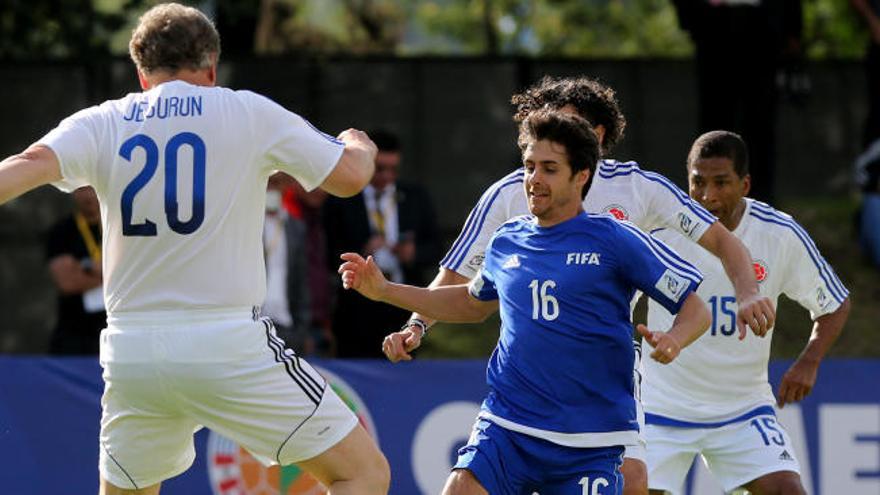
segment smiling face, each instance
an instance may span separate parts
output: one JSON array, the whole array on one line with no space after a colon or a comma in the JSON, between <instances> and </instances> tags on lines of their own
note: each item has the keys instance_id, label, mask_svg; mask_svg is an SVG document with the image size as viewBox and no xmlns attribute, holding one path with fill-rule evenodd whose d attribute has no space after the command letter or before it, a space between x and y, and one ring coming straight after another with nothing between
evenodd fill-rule
<instances>
[{"instance_id":1,"label":"smiling face","mask_svg":"<svg viewBox=\"0 0 880 495\"><path fill-rule=\"evenodd\" d=\"M573 174L565 146L548 140L539 140L528 143L523 150L523 162L525 170L524 188L530 212L538 219L538 224L542 226L551 226L573 217L580 211L582 199L581 193L591 171L585 169Z\"/></svg>"},{"instance_id":2,"label":"smiling face","mask_svg":"<svg viewBox=\"0 0 880 495\"><path fill-rule=\"evenodd\" d=\"M688 167L688 179L690 196L717 217L730 230L735 229L741 219L745 205L743 198L748 194L750 187L750 175L740 177L737 173L732 159L720 156L695 159Z\"/></svg>"}]
</instances>

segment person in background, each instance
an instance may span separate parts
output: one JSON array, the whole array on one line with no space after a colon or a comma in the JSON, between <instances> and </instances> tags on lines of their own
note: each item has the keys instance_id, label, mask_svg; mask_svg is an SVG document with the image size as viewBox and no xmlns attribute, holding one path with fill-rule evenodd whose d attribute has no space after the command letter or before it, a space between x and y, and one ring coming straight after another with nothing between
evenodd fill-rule
<instances>
[{"instance_id":1,"label":"person in background","mask_svg":"<svg viewBox=\"0 0 880 495\"><path fill-rule=\"evenodd\" d=\"M56 323L49 344L49 353L56 355L98 355L100 331L106 326L106 314L103 298L103 283L101 257L101 215L99 202L93 187L86 186L73 191L74 211L72 215L59 221L50 229L47 246L48 267L52 279L58 291Z\"/></svg>"},{"instance_id":2,"label":"person in background","mask_svg":"<svg viewBox=\"0 0 880 495\"><path fill-rule=\"evenodd\" d=\"M439 250L434 206L426 189L417 184L397 181L402 161L401 145L397 137L385 131L374 131L369 134L377 146L376 171L370 183L362 193L350 198L329 198L325 206L325 222L328 239L329 260L338 260L341 253L348 252L360 252L373 256L377 264L390 280L401 283L424 284L424 271L433 267L438 258ZM347 358L358 357L383 358L382 341L389 327L398 328L407 320L407 313L401 309L367 300L352 292L339 288L333 319L333 330L337 347L337 356Z\"/></svg>"},{"instance_id":3,"label":"person in background","mask_svg":"<svg viewBox=\"0 0 880 495\"><path fill-rule=\"evenodd\" d=\"M856 181L862 196L862 203L857 227L864 250L873 265L880 268L880 0L850 0L852 6L864 20L870 33L865 59L868 105L868 113L862 136L862 152L856 160Z\"/></svg>"},{"instance_id":4,"label":"person in background","mask_svg":"<svg viewBox=\"0 0 880 495\"><path fill-rule=\"evenodd\" d=\"M264 221L263 242L266 263L267 285L266 298L262 307L263 314L273 320L279 337L299 355L310 354L313 347L310 338L310 295L307 276L306 237L306 226L301 219L289 214L283 203L284 192L291 187L295 180L287 174L279 172L269 178L266 196L266 216Z\"/></svg>"}]
</instances>

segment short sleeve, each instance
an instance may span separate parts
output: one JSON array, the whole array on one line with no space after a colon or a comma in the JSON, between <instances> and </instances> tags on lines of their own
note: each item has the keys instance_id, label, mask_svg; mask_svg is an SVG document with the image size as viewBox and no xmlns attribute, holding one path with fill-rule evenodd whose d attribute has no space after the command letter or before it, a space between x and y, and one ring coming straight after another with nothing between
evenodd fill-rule
<instances>
[{"instance_id":1,"label":"short sleeve","mask_svg":"<svg viewBox=\"0 0 880 495\"><path fill-rule=\"evenodd\" d=\"M249 101L254 110L253 118L255 131L254 136L258 141L258 150L272 168L284 172L293 177L307 190L314 190L328 177L337 164L344 150L345 146L343 142L319 130L301 116L289 111L271 100L252 92L240 91Z\"/></svg>"},{"instance_id":2,"label":"short sleeve","mask_svg":"<svg viewBox=\"0 0 880 495\"><path fill-rule=\"evenodd\" d=\"M628 222L619 222L618 245L614 246L620 260L619 266L623 277L637 289L642 291L673 314L677 313L689 294L697 289L704 277L699 270L679 256L676 252L662 242L644 233Z\"/></svg>"},{"instance_id":3,"label":"short sleeve","mask_svg":"<svg viewBox=\"0 0 880 495\"><path fill-rule=\"evenodd\" d=\"M51 185L67 193L85 185L94 184L99 152L96 120L98 106L80 111L65 119L55 128L36 142L52 149L59 161L62 179Z\"/></svg>"},{"instance_id":4,"label":"short sleeve","mask_svg":"<svg viewBox=\"0 0 880 495\"><path fill-rule=\"evenodd\" d=\"M518 171L497 182L485 191L477 203L470 212L460 233L449 250L440 262L440 266L457 273L468 278L474 278L483 265L488 243L497 229L511 218L512 214L509 209L510 194L522 194L522 172Z\"/></svg>"},{"instance_id":5,"label":"short sleeve","mask_svg":"<svg viewBox=\"0 0 880 495\"><path fill-rule=\"evenodd\" d=\"M657 173L639 170L635 175L637 182L635 193L639 195L644 203L646 214L645 220L634 222L645 232L660 228L667 228L678 232L695 242L699 240L705 232L717 219L704 208L692 199L667 178Z\"/></svg>"},{"instance_id":6,"label":"short sleeve","mask_svg":"<svg viewBox=\"0 0 880 495\"><path fill-rule=\"evenodd\" d=\"M480 269L477 274L473 277L468 286L469 293L475 298L485 302L499 299L497 289L492 278L484 269Z\"/></svg>"},{"instance_id":7,"label":"short sleeve","mask_svg":"<svg viewBox=\"0 0 880 495\"><path fill-rule=\"evenodd\" d=\"M814 243L803 228L791 219L788 235L785 244L786 273L783 284L783 292L809 311L813 320L821 316L835 311L848 296L849 292L839 279L832 268L822 256Z\"/></svg>"}]
</instances>

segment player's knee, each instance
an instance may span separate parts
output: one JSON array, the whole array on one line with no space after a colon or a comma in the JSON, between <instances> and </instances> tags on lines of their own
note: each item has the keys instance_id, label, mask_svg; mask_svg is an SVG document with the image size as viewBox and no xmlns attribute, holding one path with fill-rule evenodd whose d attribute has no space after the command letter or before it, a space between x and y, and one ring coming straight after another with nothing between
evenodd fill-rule
<instances>
[{"instance_id":1,"label":"player's knee","mask_svg":"<svg viewBox=\"0 0 880 495\"><path fill-rule=\"evenodd\" d=\"M807 495L798 474L791 472L779 472L772 473L750 483L746 487L752 495Z\"/></svg>"},{"instance_id":2,"label":"player's knee","mask_svg":"<svg viewBox=\"0 0 880 495\"><path fill-rule=\"evenodd\" d=\"M466 469L454 469L449 476L442 492L442 495L477 495L486 494L487 492L482 486L470 470Z\"/></svg>"},{"instance_id":3,"label":"player's knee","mask_svg":"<svg viewBox=\"0 0 880 495\"><path fill-rule=\"evenodd\" d=\"M647 468L644 462L635 459L625 458L620 470L621 474L623 475L624 481L623 495L648 495L648 477Z\"/></svg>"},{"instance_id":4,"label":"player's knee","mask_svg":"<svg viewBox=\"0 0 880 495\"><path fill-rule=\"evenodd\" d=\"M391 477L390 470L390 466L385 456L377 450L375 454L370 459L366 460L366 465L364 470L361 475L364 486L369 488L368 493L383 494L387 494L390 487L390 481Z\"/></svg>"}]
</instances>

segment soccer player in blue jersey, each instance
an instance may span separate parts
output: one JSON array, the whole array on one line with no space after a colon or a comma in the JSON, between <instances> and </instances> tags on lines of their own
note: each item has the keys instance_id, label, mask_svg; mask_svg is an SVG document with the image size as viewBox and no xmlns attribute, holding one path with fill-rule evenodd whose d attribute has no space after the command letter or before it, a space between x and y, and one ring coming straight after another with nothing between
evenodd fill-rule
<instances>
[{"instance_id":1,"label":"soccer player in blue jersey","mask_svg":"<svg viewBox=\"0 0 880 495\"><path fill-rule=\"evenodd\" d=\"M690 242L698 244L718 257L734 287L738 305L737 322L740 338L745 338L745 324L757 335L762 335L773 325L774 309L768 298L759 293L751 265L748 249L709 212L662 175L641 169L638 163L604 158L598 164L582 206L587 213L608 213L632 223L644 232L665 228L681 233ZM439 286L465 283L476 276L484 258L488 241L500 225L514 217L529 213L527 200L520 191L524 180L524 170L520 167L488 187L469 215L460 234L440 263L440 269L431 286ZM626 124L613 89L590 77L553 78L549 76L511 98L516 110L515 121L519 122L536 110L550 108L573 112L591 122L604 154L608 154L622 138ZM434 321L415 312L402 329L387 336L382 348L392 362L411 359L409 352L418 347L424 332ZM625 495L647 495L648 489L644 442L626 449L622 471L626 482Z\"/></svg>"},{"instance_id":2,"label":"soccer player in blue jersey","mask_svg":"<svg viewBox=\"0 0 880 495\"><path fill-rule=\"evenodd\" d=\"M489 394L485 400L468 444L459 451L459 459L444 488L444 494L530 494L538 489L542 495L620 494L624 485L619 472L624 446L639 441L632 368L635 354L631 343L630 299L638 288L678 315L668 332L637 328L656 350L650 357L667 364L706 329L711 318L704 304L694 293L703 276L668 248L632 226L607 216L584 214L582 202L599 155L597 138L584 118L545 109L527 117L521 126L519 142L525 168L524 190L531 213L506 222L490 240L483 267L471 283L435 288L420 288L387 282L372 259L346 252L340 271L344 285L369 297L446 321L480 321L500 308L502 325L500 339L488 365Z\"/></svg>"}]
</instances>

